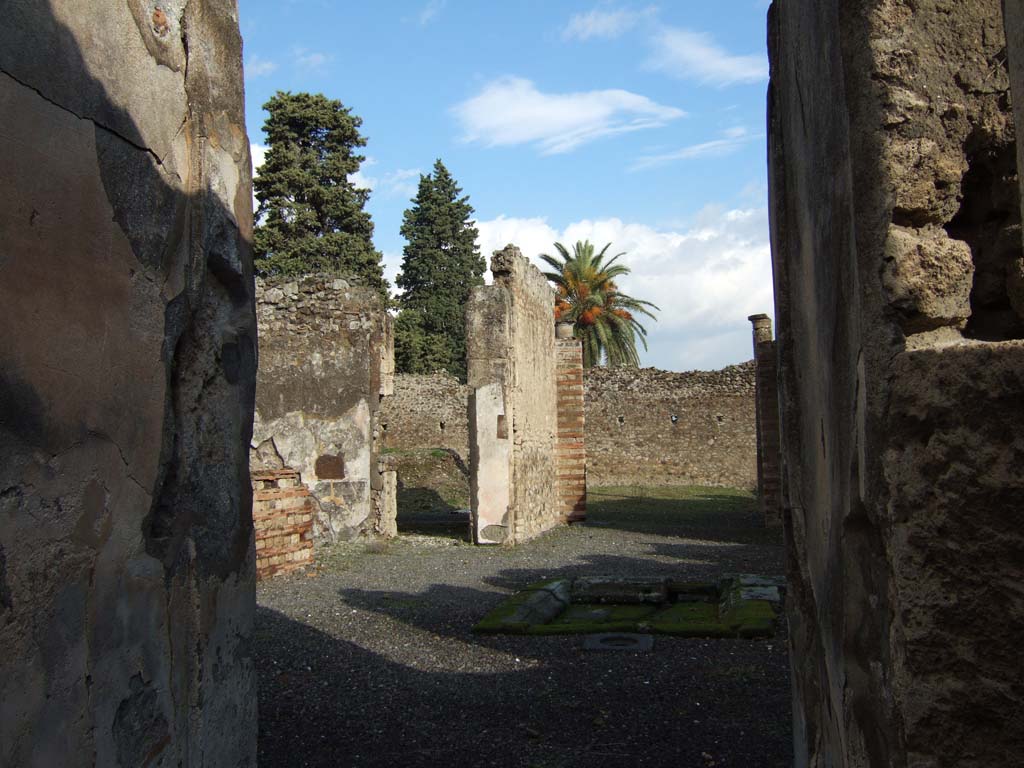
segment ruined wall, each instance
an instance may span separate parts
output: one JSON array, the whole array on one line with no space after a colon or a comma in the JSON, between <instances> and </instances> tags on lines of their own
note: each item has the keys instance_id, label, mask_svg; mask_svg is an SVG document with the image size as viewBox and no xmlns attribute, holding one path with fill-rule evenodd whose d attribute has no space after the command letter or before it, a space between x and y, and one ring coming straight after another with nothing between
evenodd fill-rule
<instances>
[{"instance_id":1,"label":"ruined wall","mask_svg":"<svg viewBox=\"0 0 1024 768\"><path fill-rule=\"evenodd\" d=\"M251 189L249 148L244 124L241 47L235 4L229 0L195 0L161 5L122 0L5 2L0 37L0 602L0 766L255 766L256 694L250 639L255 604L251 495L247 465L256 360L251 263Z\"/></svg>"},{"instance_id":2,"label":"ruined wall","mask_svg":"<svg viewBox=\"0 0 1024 768\"><path fill-rule=\"evenodd\" d=\"M784 517L789 555L788 609L795 689L795 732L797 765L985 766L1017 764L1024 747L1024 699L1016 637L1024 621L1024 537L1019 513L1024 497L1024 345L1018 280L1021 252L1017 182L1001 15L998 0L895 2L786 0L770 12L769 171L784 469Z\"/></svg>"},{"instance_id":3,"label":"ruined wall","mask_svg":"<svg viewBox=\"0 0 1024 768\"><path fill-rule=\"evenodd\" d=\"M257 280L256 291L260 349L252 459L253 469L296 469L314 496L315 534L326 539L349 538L362 533L373 533L374 491L382 491L384 480L376 464L375 434L380 400L393 389L393 339L390 319L376 294L339 278L313 275L298 279Z\"/></svg>"},{"instance_id":4,"label":"ruined wall","mask_svg":"<svg viewBox=\"0 0 1024 768\"><path fill-rule=\"evenodd\" d=\"M399 374L395 376L394 396L385 399L380 412L381 444L384 449L444 448L454 450L465 462L469 456L467 409L469 388L447 372L430 374Z\"/></svg>"},{"instance_id":5,"label":"ruined wall","mask_svg":"<svg viewBox=\"0 0 1024 768\"><path fill-rule=\"evenodd\" d=\"M748 363L716 371L668 372L655 369L593 368L586 371L586 432L588 484L593 485L700 485L756 488L756 437L753 364Z\"/></svg>"},{"instance_id":6,"label":"ruined wall","mask_svg":"<svg viewBox=\"0 0 1024 768\"><path fill-rule=\"evenodd\" d=\"M557 391L553 309L554 293L541 273L512 245L491 256L492 285L475 288L467 306L467 360L468 364L471 491L474 537L478 543L513 543L527 540L563 521L558 508L555 456Z\"/></svg>"},{"instance_id":7,"label":"ruined wall","mask_svg":"<svg viewBox=\"0 0 1024 768\"><path fill-rule=\"evenodd\" d=\"M587 458L588 483L593 486L611 484L634 485L718 485L744 488L756 486L756 452L753 363L717 371L680 373L648 369L588 369L584 374L584 445L593 447ZM418 375L396 375L395 397L385 399L381 414L383 446L398 449L448 447L468 457L460 448L468 443L465 412L469 389L446 374Z\"/></svg>"}]
</instances>

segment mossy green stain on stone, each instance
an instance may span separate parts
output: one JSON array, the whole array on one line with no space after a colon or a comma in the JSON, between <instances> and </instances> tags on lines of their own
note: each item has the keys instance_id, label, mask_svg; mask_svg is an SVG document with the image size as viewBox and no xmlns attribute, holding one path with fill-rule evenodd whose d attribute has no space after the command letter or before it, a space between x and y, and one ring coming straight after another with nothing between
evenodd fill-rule
<instances>
[{"instance_id":1,"label":"mossy green stain on stone","mask_svg":"<svg viewBox=\"0 0 1024 768\"><path fill-rule=\"evenodd\" d=\"M775 631L776 609L773 601L742 599L743 577L724 579L718 583L669 582L669 602L659 605L577 603L570 605L559 614L545 621L529 622L526 610L531 601L536 603L537 591L564 594L572 582L564 579L536 582L511 597L493 610L473 628L475 632L535 635L584 634L599 632L648 632L687 637L732 637L751 638L771 636Z\"/></svg>"}]
</instances>

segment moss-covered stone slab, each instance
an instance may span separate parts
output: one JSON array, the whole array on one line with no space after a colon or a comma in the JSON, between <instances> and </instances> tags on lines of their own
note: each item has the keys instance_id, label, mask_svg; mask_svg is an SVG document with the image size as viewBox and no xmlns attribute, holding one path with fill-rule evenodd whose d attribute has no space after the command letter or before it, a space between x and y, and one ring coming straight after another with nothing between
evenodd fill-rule
<instances>
[{"instance_id":1,"label":"moss-covered stone slab","mask_svg":"<svg viewBox=\"0 0 1024 768\"><path fill-rule=\"evenodd\" d=\"M485 616L472 630L479 633L537 635L606 633L612 632L665 634L686 637L769 637L774 633L781 602L782 580L752 575L726 576L718 582L690 582L674 580L595 578L559 579L535 583L516 593Z\"/></svg>"}]
</instances>

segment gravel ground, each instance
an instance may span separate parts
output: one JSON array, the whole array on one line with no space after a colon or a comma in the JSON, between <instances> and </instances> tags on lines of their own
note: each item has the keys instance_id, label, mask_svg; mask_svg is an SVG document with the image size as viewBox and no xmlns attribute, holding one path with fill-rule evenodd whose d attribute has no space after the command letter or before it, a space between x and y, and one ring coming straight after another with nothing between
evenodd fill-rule
<instances>
[{"instance_id":1,"label":"gravel ground","mask_svg":"<svg viewBox=\"0 0 1024 768\"><path fill-rule=\"evenodd\" d=\"M317 550L318 566L307 573L282 577L259 585L255 649L259 674L260 766L488 766L515 767L610 766L737 767L786 766L792 763L788 664L783 626L772 640L696 640L657 636L653 652L582 651L582 637L473 636L470 626L517 588L542 578L585 575L658 576L712 580L725 573L782 574L781 536L762 527L749 494L701 489L659 489L639 495L635 488L592 492L589 522L559 529L517 548L476 548L453 536L452 515L438 516L433 535L409 534L388 545L353 543Z\"/></svg>"}]
</instances>

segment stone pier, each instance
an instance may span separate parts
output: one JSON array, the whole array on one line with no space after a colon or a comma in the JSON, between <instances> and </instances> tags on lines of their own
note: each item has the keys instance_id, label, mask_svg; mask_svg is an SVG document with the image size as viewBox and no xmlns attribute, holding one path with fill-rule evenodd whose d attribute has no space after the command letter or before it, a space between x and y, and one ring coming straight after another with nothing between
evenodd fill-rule
<instances>
[{"instance_id":1,"label":"stone pier","mask_svg":"<svg viewBox=\"0 0 1024 768\"><path fill-rule=\"evenodd\" d=\"M755 398L757 441L757 463L758 497L762 515L766 525L773 526L781 525L781 467L776 350L776 346L772 336L772 321L766 314L757 314L747 318L752 323L755 369Z\"/></svg>"},{"instance_id":2,"label":"stone pier","mask_svg":"<svg viewBox=\"0 0 1024 768\"><path fill-rule=\"evenodd\" d=\"M468 377L472 531L476 544L515 543L527 540L565 521L559 501L556 451L558 416L557 362L553 323L554 292L540 271L512 245L492 256L493 284L473 289L466 312Z\"/></svg>"}]
</instances>

